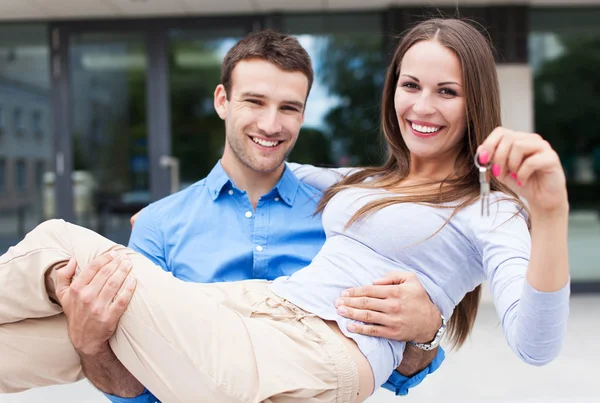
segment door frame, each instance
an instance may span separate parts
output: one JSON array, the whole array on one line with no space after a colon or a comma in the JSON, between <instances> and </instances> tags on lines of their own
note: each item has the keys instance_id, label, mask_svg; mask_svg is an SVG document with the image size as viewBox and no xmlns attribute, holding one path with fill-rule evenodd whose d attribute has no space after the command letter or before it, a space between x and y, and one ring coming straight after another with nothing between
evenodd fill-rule
<instances>
[{"instance_id":1,"label":"door frame","mask_svg":"<svg viewBox=\"0 0 600 403\"><path fill-rule=\"evenodd\" d=\"M169 29L186 29L209 32L213 29L244 27L246 32L256 31L265 27L276 27L278 20L277 15L252 15L250 16L173 18L58 21L49 24L51 99L53 118L53 132L55 183L55 216L68 221L75 221L75 216L72 183L70 179L73 171L72 128L72 101L70 67L70 44L72 36L84 33L140 33L144 39L148 63L146 73L146 115L148 132L149 184L152 202L171 194L171 182L170 167L161 162L165 156L171 156L171 116L169 74Z\"/></svg>"}]
</instances>

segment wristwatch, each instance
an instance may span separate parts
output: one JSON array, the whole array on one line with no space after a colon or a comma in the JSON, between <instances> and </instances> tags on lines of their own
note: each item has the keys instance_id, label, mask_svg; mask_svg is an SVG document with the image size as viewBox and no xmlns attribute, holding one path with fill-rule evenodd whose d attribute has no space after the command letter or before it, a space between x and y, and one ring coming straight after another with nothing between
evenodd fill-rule
<instances>
[{"instance_id":1,"label":"wristwatch","mask_svg":"<svg viewBox=\"0 0 600 403\"><path fill-rule=\"evenodd\" d=\"M411 344L420 349L427 351L433 350L439 346L442 338L446 331L447 324L446 320L442 314L441 316L442 322L441 326L438 330L433 340L427 343L418 343L410 341Z\"/></svg>"}]
</instances>

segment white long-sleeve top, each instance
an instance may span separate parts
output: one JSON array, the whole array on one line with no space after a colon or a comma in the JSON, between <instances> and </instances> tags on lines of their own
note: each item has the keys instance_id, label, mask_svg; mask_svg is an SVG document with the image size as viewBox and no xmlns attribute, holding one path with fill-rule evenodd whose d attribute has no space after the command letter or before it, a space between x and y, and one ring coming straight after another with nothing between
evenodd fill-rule
<instances>
[{"instance_id":1,"label":"white long-sleeve top","mask_svg":"<svg viewBox=\"0 0 600 403\"><path fill-rule=\"evenodd\" d=\"M505 336L512 350L526 363L543 366L557 356L564 338L569 310L569 285L558 291L549 293L537 291L528 284L525 277L531 248L531 238L524 217L516 204L503 194L494 191L491 196L490 216L480 216L480 204L476 203L461 210L444 226L454 209L409 203L395 204L380 210L345 229L346 224L358 209L373 200L392 196L390 192L356 187L339 192L328 204L323 213L323 224L327 238L323 247L310 265L290 276L277 279L271 286L273 292L302 308L326 320L336 321L344 334L354 340L371 365L377 386L383 384L402 360L405 343L398 341L350 333L346 329L351 320L338 316L334 303L344 289L367 285L391 271L408 271L416 274L431 298L446 318L450 318L455 307L466 294L487 279ZM306 165L288 164L299 179L318 189L325 189L340 180L345 171L321 169Z\"/></svg>"}]
</instances>

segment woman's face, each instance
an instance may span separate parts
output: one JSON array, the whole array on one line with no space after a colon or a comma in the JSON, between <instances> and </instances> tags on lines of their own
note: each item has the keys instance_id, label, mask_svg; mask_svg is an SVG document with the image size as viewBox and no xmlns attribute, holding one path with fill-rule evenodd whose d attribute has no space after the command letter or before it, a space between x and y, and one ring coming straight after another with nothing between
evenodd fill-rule
<instances>
[{"instance_id":1,"label":"woman's face","mask_svg":"<svg viewBox=\"0 0 600 403\"><path fill-rule=\"evenodd\" d=\"M460 148L459 144L465 135L466 127L466 103L463 85L461 64L454 52L435 41L431 40L417 43L406 52L401 63L401 69L395 94L395 108L402 136L411 154L411 162L442 162L454 161Z\"/></svg>"}]
</instances>

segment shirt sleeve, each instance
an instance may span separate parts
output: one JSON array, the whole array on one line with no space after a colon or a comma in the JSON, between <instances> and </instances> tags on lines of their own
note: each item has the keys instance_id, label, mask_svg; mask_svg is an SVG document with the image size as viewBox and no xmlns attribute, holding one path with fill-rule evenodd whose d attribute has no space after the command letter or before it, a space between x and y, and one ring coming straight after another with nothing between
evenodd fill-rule
<instances>
[{"instance_id":1,"label":"shirt sleeve","mask_svg":"<svg viewBox=\"0 0 600 403\"><path fill-rule=\"evenodd\" d=\"M507 342L515 354L526 363L533 365L544 365L556 358L562 346L565 335L569 310L569 300L570 288L568 283L563 289L553 292L538 292L527 282L526 277L531 247L531 239L526 220L518 205L512 201L496 196L490 200L490 217L472 217L476 233L475 240L476 248L481 255L483 266Z\"/></svg>"},{"instance_id":2,"label":"shirt sleeve","mask_svg":"<svg viewBox=\"0 0 600 403\"><path fill-rule=\"evenodd\" d=\"M153 211L152 204L142 210L139 214L134 224L128 246L135 251L141 253L166 271L169 271L166 260L163 235L162 231L158 230L157 216Z\"/></svg>"},{"instance_id":3,"label":"shirt sleeve","mask_svg":"<svg viewBox=\"0 0 600 403\"><path fill-rule=\"evenodd\" d=\"M307 164L289 163L286 164L300 181L322 191L334 185L340 181L345 177L360 170L360 168L351 167L335 168L322 168Z\"/></svg>"},{"instance_id":4,"label":"shirt sleeve","mask_svg":"<svg viewBox=\"0 0 600 403\"><path fill-rule=\"evenodd\" d=\"M107 399L114 403L160 403L158 399L147 390L145 390L142 394L136 397L130 398L126 398L120 397L105 393L104 394Z\"/></svg>"},{"instance_id":5,"label":"shirt sleeve","mask_svg":"<svg viewBox=\"0 0 600 403\"><path fill-rule=\"evenodd\" d=\"M397 371L393 371L387 382L382 385L382 387L393 392L397 396L402 396L407 395L410 389L420 384L426 377L428 375L434 372L438 369L445 358L445 351L439 346L436 356L430 364L424 369L411 377L407 377L401 374Z\"/></svg>"}]
</instances>

